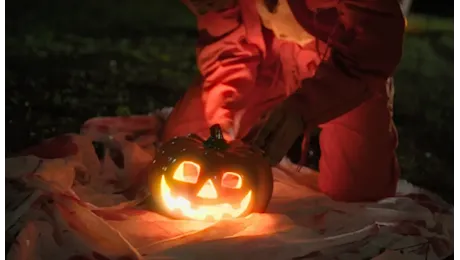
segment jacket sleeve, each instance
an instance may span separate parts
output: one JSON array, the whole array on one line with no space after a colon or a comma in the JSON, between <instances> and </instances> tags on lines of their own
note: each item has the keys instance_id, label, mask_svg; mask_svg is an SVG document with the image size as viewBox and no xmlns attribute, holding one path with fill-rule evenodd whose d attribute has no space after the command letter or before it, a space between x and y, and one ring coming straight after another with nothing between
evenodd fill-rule
<instances>
[{"instance_id":1,"label":"jacket sleeve","mask_svg":"<svg viewBox=\"0 0 460 260\"><path fill-rule=\"evenodd\" d=\"M289 98L287 103L302 112L303 119L307 126L321 124L337 117L353 109L371 97L378 87L383 88L388 77L392 75L401 58L404 29L404 20L398 2L394 0L344 0L338 4L339 21L333 32L329 37L328 42L330 49L330 54L328 58L320 63L314 77L303 80L301 88Z\"/></svg>"},{"instance_id":2,"label":"jacket sleeve","mask_svg":"<svg viewBox=\"0 0 460 260\"><path fill-rule=\"evenodd\" d=\"M251 10L247 10L248 6L243 4L245 0L240 0L238 4L237 0L214 0L215 8L199 4L211 1L190 0L184 2L197 16L199 35L197 51L197 61L202 80L202 95L205 117L209 125L219 123L226 132L226 137L235 135L238 130L238 121L246 106L248 94L255 85L257 69L263 52L263 44L259 21L257 16L253 17L250 14Z\"/></svg>"}]
</instances>

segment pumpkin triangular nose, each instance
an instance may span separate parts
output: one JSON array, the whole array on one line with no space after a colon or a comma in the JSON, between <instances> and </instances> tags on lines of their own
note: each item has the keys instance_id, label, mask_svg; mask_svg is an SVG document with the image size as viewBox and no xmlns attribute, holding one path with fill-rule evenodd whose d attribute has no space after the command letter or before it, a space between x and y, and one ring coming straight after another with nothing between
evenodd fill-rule
<instances>
[{"instance_id":1,"label":"pumpkin triangular nose","mask_svg":"<svg viewBox=\"0 0 460 260\"><path fill-rule=\"evenodd\" d=\"M198 193L197 196L201 198L208 199L215 199L219 196L217 196L217 192L211 180L212 179L208 179Z\"/></svg>"}]
</instances>

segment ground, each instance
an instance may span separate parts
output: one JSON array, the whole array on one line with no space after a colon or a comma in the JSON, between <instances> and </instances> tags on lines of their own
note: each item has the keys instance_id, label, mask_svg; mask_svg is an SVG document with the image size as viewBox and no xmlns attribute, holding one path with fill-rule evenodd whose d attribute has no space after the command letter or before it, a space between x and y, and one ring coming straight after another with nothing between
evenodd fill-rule
<instances>
[{"instance_id":1,"label":"ground","mask_svg":"<svg viewBox=\"0 0 460 260\"><path fill-rule=\"evenodd\" d=\"M197 74L195 63L195 40L194 19L178 1L167 1L167 6L151 0L126 1L54 0L37 1L21 0L7 3L6 68L6 143L8 155L12 155L24 148L41 140L61 133L78 131L80 124L90 117L144 113L166 106L172 106ZM400 134L398 156L402 169L403 177L416 184L436 192L453 203L453 20L422 16L411 16L409 20L409 28L404 45L404 56L396 74L395 121Z\"/></svg>"}]
</instances>

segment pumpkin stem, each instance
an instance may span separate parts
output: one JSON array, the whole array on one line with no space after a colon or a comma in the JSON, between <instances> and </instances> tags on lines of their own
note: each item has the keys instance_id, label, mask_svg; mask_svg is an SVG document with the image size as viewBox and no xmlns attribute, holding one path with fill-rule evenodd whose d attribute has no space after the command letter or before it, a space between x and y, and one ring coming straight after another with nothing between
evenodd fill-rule
<instances>
[{"instance_id":1,"label":"pumpkin stem","mask_svg":"<svg viewBox=\"0 0 460 260\"><path fill-rule=\"evenodd\" d=\"M224 140L223 133L223 132L219 124L216 124L210 127L210 136L216 139Z\"/></svg>"},{"instance_id":2,"label":"pumpkin stem","mask_svg":"<svg viewBox=\"0 0 460 260\"><path fill-rule=\"evenodd\" d=\"M208 148L211 148L219 150L224 150L228 148L229 146L225 139L224 140L223 132L219 124L216 124L210 127L210 137L205 141L204 142L204 146Z\"/></svg>"}]
</instances>

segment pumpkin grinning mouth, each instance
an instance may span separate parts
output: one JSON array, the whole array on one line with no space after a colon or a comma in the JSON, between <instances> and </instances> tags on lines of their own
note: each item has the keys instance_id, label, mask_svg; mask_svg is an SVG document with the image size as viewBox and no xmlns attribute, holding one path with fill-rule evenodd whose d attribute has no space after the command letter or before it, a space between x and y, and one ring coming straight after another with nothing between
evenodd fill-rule
<instances>
[{"instance_id":1,"label":"pumpkin grinning mouth","mask_svg":"<svg viewBox=\"0 0 460 260\"><path fill-rule=\"evenodd\" d=\"M228 203L224 203L213 205L194 205L187 199L181 196L173 196L170 188L167 183L164 174L161 178L161 196L162 202L167 209L171 211L178 211L185 217L196 220L207 220L212 219L216 221L227 218L237 218L248 210L252 196L252 191L248 192L238 205L232 205Z\"/></svg>"},{"instance_id":2,"label":"pumpkin grinning mouth","mask_svg":"<svg viewBox=\"0 0 460 260\"><path fill-rule=\"evenodd\" d=\"M240 203L236 204L229 204L232 208L234 210L239 210L241 207ZM199 210L202 206L192 203L191 204L191 209L194 210ZM203 206L210 207L220 207L221 204L217 204L212 205L205 205ZM224 216L223 218L225 218Z\"/></svg>"}]
</instances>

